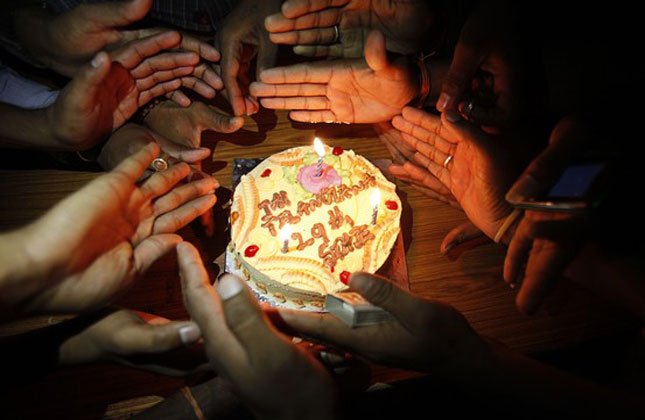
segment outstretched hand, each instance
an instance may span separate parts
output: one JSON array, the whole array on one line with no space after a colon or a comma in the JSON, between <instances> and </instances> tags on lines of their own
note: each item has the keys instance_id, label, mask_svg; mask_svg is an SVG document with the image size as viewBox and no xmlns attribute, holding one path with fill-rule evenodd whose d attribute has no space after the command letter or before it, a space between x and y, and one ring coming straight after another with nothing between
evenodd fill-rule
<instances>
[{"instance_id":1,"label":"outstretched hand","mask_svg":"<svg viewBox=\"0 0 645 420\"><path fill-rule=\"evenodd\" d=\"M251 85L251 95L261 97L261 103L264 107L272 109L292 109L289 115L293 120L305 122L350 123L370 123L388 121L416 96L419 88L418 83L412 75L412 64L402 58L389 62L385 48L385 38L377 31L372 31L369 36L365 48L365 60L361 59L327 61L299 64L287 67L280 67L263 71L260 75L260 82L256 82Z\"/></svg>"},{"instance_id":2,"label":"outstretched hand","mask_svg":"<svg viewBox=\"0 0 645 420\"><path fill-rule=\"evenodd\" d=\"M75 312L88 310L103 306L140 276L159 258L172 249L182 240L175 232L212 207L216 200L214 193L214 180L209 178L178 186L178 182L187 176L190 171L188 164L180 163L154 175L140 185L135 184L159 152L159 146L151 144L125 160L111 172L99 177L61 202L34 223L12 234L16 236L16 247L20 249L21 261L25 260L25 274L20 288L3 290L4 309L20 308L26 312Z\"/></svg>"},{"instance_id":3,"label":"outstretched hand","mask_svg":"<svg viewBox=\"0 0 645 420\"><path fill-rule=\"evenodd\" d=\"M306 56L349 58L361 58L370 30L378 30L384 34L388 45L388 50L403 54L408 54L421 51L424 46L420 43L428 38L423 35L437 27L434 11L426 2L420 0L406 1L358 0L335 0L327 1L287 0L282 5L281 12L267 17L265 21L266 30L270 33L270 40L277 44L293 45L294 54Z\"/></svg>"}]
</instances>

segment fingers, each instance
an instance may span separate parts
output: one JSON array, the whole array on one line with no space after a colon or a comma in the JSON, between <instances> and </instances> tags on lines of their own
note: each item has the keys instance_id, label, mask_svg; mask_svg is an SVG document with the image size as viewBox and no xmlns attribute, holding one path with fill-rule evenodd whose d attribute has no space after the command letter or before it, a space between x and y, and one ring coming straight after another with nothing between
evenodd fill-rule
<instances>
[{"instance_id":1,"label":"fingers","mask_svg":"<svg viewBox=\"0 0 645 420\"><path fill-rule=\"evenodd\" d=\"M314 62L282 67L277 67L262 71L260 74L260 81L267 84L320 83L328 83L332 75L333 67L327 62Z\"/></svg>"},{"instance_id":2,"label":"fingers","mask_svg":"<svg viewBox=\"0 0 645 420\"><path fill-rule=\"evenodd\" d=\"M402 166L411 179L425 187L434 190L440 195L454 199L450 191L447 186L431 173L416 165L410 162L406 162Z\"/></svg>"},{"instance_id":3,"label":"fingers","mask_svg":"<svg viewBox=\"0 0 645 420\"><path fill-rule=\"evenodd\" d=\"M176 52L159 54L144 60L129 72L136 79L142 79L161 71L171 70L184 67L187 67L193 70L195 65L199 62L199 56L192 52L184 53L186 52L177 53Z\"/></svg>"},{"instance_id":4,"label":"fingers","mask_svg":"<svg viewBox=\"0 0 645 420\"><path fill-rule=\"evenodd\" d=\"M276 44L297 45L328 45L337 41L336 30L333 23L330 27L325 27L321 28L279 33L270 33L270 41Z\"/></svg>"},{"instance_id":5,"label":"fingers","mask_svg":"<svg viewBox=\"0 0 645 420\"><path fill-rule=\"evenodd\" d=\"M385 45L385 38L381 32L372 29L369 34L366 41L364 49L365 60L370 68L375 71L383 71L388 69L390 65L387 58L387 53Z\"/></svg>"},{"instance_id":6,"label":"fingers","mask_svg":"<svg viewBox=\"0 0 645 420\"><path fill-rule=\"evenodd\" d=\"M98 52L92 60L89 65L82 67L79 73L72 81L69 86L70 92L70 96L77 96L80 100L77 106L83 109L94 104L98 90L105 79L110 72L111 66L111 62L107 53L103 52Z\"/></svg>"},{"instance_id":7,"label":"fingers","mask_svg":"<svg viewBox=\"0 0 645 420\"><path fill-rule=\"evenodd\" d=\"M218 112L209 106L200 107L199 119L200 125L204 127L206 130L210 130L221 133L231 133L240 129L244 124L244 119L241 117L232 117Z\"/></svg>"},{"instance_id":8,"label":"fingers","mask_svg":"<svg viewBox=\"0 0 645 420\"><path fill-rule=\"evenodd\" d=\"M305 83L289 84L268 84L260 82L253 82L250 86L250 92L253 96L260 97L299 97L322 96L326 96L326 86L323 84Z\"/></svg>"},{"instance_id":9,"label":"fingers","mask_svg":"<svg viewBox=\"0 0 645 420\"><path fill-rule=\"evenodd\" d=\"M171 234L161 234L149 237L137 244L134 250L134 259L137 272L141 274L145 273L153 263L175 248L183 240L179 235Z\"/></svg>"},{"instance_id":10,"label":"fingers","mask_svg":"<svg viewBox=\"0 0 645 420\"><path fill-rule=\"evenodd\" d=\"M207 84L214 89L219 90L223 89L223 84L222 80L218 74L213 70L211 66L206 63L203 63L195 68L193 75L201 79Z\"/></svg>"},{"instance_id":11,"label":"fingers","mask_svg":"<svg viewBox=\"0 0 645 420\"><path fill-rule=\"evenodd\" d=\"M293 111L289 113L289 117L294 121L306 122L311 123L336 123L340 121L333 112L329 110L325 110L323 111ZM264 102L262 101L262 102L264 106Z\"/></svg>"},{"instance_id":12,"label":"fingers","mask_svg":"<svg viewBox=\"0 0 645 420\"><path fill-rule=\"evenodd\" d=\"M234 40L227 40L222 46L221 72L223 83L235 116L242 116L246 111L243 94L239 84L238 77L241 70L242 48L241 42Z\"/></svg>"},{"instance_id":13,"label":"fingers","mask_svg":"<svg viewBox=\"0 0 645 420\"><path fill-rule=\"evenodd\" d=\"M340 22L341 11L336 8L322 10L318 12L310 13L303 15L293 19L286 18L282 13L277 13L266 17L264 22L265 28L271 35L271 41L277 44L295 44L290 42L280 42L285 38L274 38L275 35L283 35L287 33L296 33L292 31L301 31L306 30L332 27Z\"/></svg>"},{"instance_id":14,"label":"fingers","mask_svg":"<svg viewBox=\"0 0 645 420\"><path fill-rule=\"evenodd\" d=\"M328 45L297 45L293 47L294 54L307 57L343 57L343 45L339 43L338 44Z\"/></svg>"},{"instance_id":15,"label":"fingers","mask_svg":"<svg viewBox=\"0 0 645 420\"><path fill-rule=\"evenodd\" d=\"M256 80L259 76L259 75L263 70L274 67L276 60L277 53L278 49L277 45L272 42L269 38L268 34L263 32L260 36L259 45L257 54L256 71Z\"/></svg>"},{"instance_id":16,"label":"fingers","mask_svg":"<svg viewBox=\"0 0 645 420\"><path fill-rule=\"evenodd\" d=\"M132 0L130 1L124 1L85 5L88 14L107 27L117 27L126 26L143 18L149 11L152 5L153 0Z\"/></svg>"},{"instance_id":17,"label":"fingers","mask_svg":"<svg viewBox=\"0 0 645 420\"><path fill-rule=\"evenodd\" d=\"M191 318L199 327L206 343L212 362L216 364L219 369L242 369L246 364L246 358L243 350L226 325L219 298L210 284L208 275L198 252L192 244L183 242L176 246L184 303L185 307Z\"/></svg>"},{"instance_id":18,"label":"fingers","mask_svg":"<svg viewBox=\"0 0 645 420\"><path fill-rule=\"evenodd\" d=\"M156 218L153 225L153 234L176 232L200 216L213 207L217 200L214 193L210 193L186 203L175 209Z\"/></svg>"},{"instance_id":19,"label":"fingers","mask_svg":"<svg viewBox=\"0 0 645 420\"><path fill-rule=\"evenodd\" d=\"M452 186L452 181L449 174L448 169L441 164L433 160L418 152L415 154L413 159L415 163L425 168L449 190Z\"/></svg>"},{"instance_id":20,"label":"fingers","mask_svg":"<svg viewBox=\"0 0 645 420\"><path fill-rule=\"evenodd\" d=\"M190 167L185 163L178 163L161 172L157 172L150 177L141 187L141 190L144 195L145 199L152 199L160 196L171 190L179 181L187 176L190 172Z\"/></svg>"},{"instance_id":21,"label":"fingers","mask_svg":"<svg viewBox=\"0 0 645 420\"><path fill-rule=\"evenodd\" d=\"M497 127L503 127L507 125L510 118L507 111L505 109L498 106L485 106L476 104L473 99L472 105L469 106L468 102L460 102L457 109L470 121L476 122L477 124L481 125Z\"/></svg>"},{"instance_id":22,"label":"fingers","mask_svg":"<svg viewBox=\"0 0 645 420\"><path fill-rule=\"evenodd\" d=\"M160 71L154 73L147 77L135 81L138 92L143 92L151 89L158 85L172 80L174 84L178 84L173 80L178 78L180 79L184 76L189 75L193 73L193 67L178 67L170 70Z\"/></svg>"},{"instance_id":23,"label":"fingers","mask_svg":"<svg viewBox=\"0 0 645 420\"><path fill-rule=\"evenodd\" d=\"M341 7L347 4L351 0L286 0L283 4L281 9L283 16L289 19L294 19L306 14L318 11L326 8L335 7Z\"/></svg>"},{"instance_id":24,"label":"fingers","mask_svg":"<svg viewBox=\"0 0 645 420\"><path fill-rule=\"evenodd\" d=\"M191 101L184 93L179 90L173 90L166 93L165 96L169 99L181 106L186 107L190 106L191 102ZM178 85L180 86L181 85L181 81L179 81Z\"/></svg>"},{"instance_id":25,"label":"fingers","mask_svg":"<svg viewBox=\"0 0 645 420\"><path fill-rule=\"evenodd\" d=\"M181 46L184 50L189 51L196 53L201 57L206 60L212 62L216 62L220 60L221 56L219 51L213 46L208 43L201 41L196 38L186 35L182 36Z\"/></svg>"},{"instance_id":26,"label":"fingers","mask_svg":"<svg viewBox=\"0 0 645 420\"><path fill-rule=\"evenodd\" d=\"M211 87L199 78L195 77L181 77L181 83L183 87L190 89L194 91L202 96L206 98L214 98L216 95L216 90Z\"/></svg>"},{"instance_id":27,"label":"fingers","mask_svg":"<svg viewBox=\"0 0 645 420\"><path fill-rule=\"evenodd\" d=\"M467 45L463 42L458 42L453 57L450 67L444 79L440 96L437 102L437 110L441 112L448 110L456 110L458 104L461 100L465 91L470 87L471 80L479 68L483 61L484 57L478 50Z\"/></svg>"},{"instance_id":28,"label":"fingers","mask_svg":"<svg viewBox=\"0 0 645 420\"><path fill-rule=\"evenodd\" d=\"M188 321L182 322L171 322L160 325L141 324L127 329L119 333L123 340L128 340L128 349L134 353L159 353L169 351L197 341L201 336L201 332L196 324Z\"/></svg>"},{"instance_id":29,"label":"fingers","mask_svg":"<svg viewBox=\"0 0 645 420\"><path fill-rule=\"evenodd\" d=\"M463 252L491 242L489 238L478 228L470 222L466 222L451 230L446 236L442 242L440 249L441 253L445 255L451 260L456 260Z\"/></svg>"},{"instance_id":30,"label":"fingers","mask_svg":"<svg viewBox=\"0 0 645 420\"><path fill-rule=\"evenodd\" d=\"M261 99L261 103L265 108L272 109L287 109L310 110L329 110L331 106L330 100L323 96L316 97L308 97L286 98L267 98Z\"/></svg>"},{"instance_id":31,"label":"fingers","mask_svg":"<svg viewBox=\"0 0 645 420\"><path fill-rule=\"evenodd\" d=\"M160 151L159 146L154 143L150 143L137 152L120 163L111 173L117 173L126 176L130 182L135 183L144 173L152 162L158 155Z\"/></svg>"},{"instance_id":32,"label":"fingers","mask_svg":"<svg viewBox=\"0 0 645 420\"><path fill-rule=\"evenodd\" d=\"M353 330L333 315L326 313L315 313L300 311L280 309L279 314L283 321L287 324L290 329L294 330L304 336L313 338L324 342L336 344L341 347L350 349L357 345L356 339L356 335Z\"/></svg>"},{"instance_id":33,"label":"fingers","mask_svg":"<svg viewBox=\"0 0 645 420\"><path fill-rule=\"evenodd\" d=\"M153 86L149 89L145 91L140 92L138 97L139 107L145 104L154 98L158 97L171 92L179 92L178 90L181 86L181 80L177 79L174 79L167 82L160 83ZM186 98L189 106L190 101Z\"/></svg>"},{"instance_id":34,"label":"fingers","mask_svg":"<svg viewBox=\"0 0 645 420\"><path fill-rule=\"evenodd\" d=\"M509 244L504 262L503 277L505 282L511 284L516 283L528 259L528 255L533 243L533 239L530 235L530 221L524 217L520 222Z\"/></svg>"},{"instance_id":35,"label":"fingers","mask_svg":"<svg viewBox=\"0 0 645 420\"><path fill-rule=\"evenodd\" d=\"M129 43L125 46L112 54L113 60L118 62L125 68L129 70L133 69L139 65L143 60L156 54L164 50L176 47L181 43L181 34L176 31L167 31L144 38L133 41Z\"/></svg>"},{"instance_id":36,"label":"fingers","mask_svg":"<svg viewBox=\"0 0 645 420\"><path fill-rule=\"evenodd\" d=\"M156 200L154 204L154 216L161 215L177 208L183 204L208 194L213 194L216 187L216 183L213 177L208 177L174 188L168 193Z\"/></svg>"},{"instance_id":37,"label":"fingers","mask_svg":"<svg viewBox=\"0 0 645 420\"><path fill-rule=\"evenodd\" d=\"M246 351L251 361L262 359L267 348L274 343L281 342L275 332L263 314L254 296L239 277L230 274L226 274L219 279L216 290L221 300L222 307L228 327L238 341Z\"/></svg>"},{"instance_id":38,"label":"fingers","mask_svg":"<svg viewBox=\"0 0 645 420\"><path fill-rule=\"evenodd\" d=\"M455 143L459 140L454 134L443 125L440 116L436 116L422 110L412 107L407 106L403 108L401 116L406 120L414 125L419 126L441 138L449 142Z\"/></svg>"}]
</instances>

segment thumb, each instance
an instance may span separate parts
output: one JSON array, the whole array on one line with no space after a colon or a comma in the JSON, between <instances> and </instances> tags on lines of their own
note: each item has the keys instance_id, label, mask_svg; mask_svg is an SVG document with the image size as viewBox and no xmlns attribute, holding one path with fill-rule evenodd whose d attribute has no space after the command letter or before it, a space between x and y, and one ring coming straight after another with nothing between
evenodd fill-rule
<instances>
[{"instance_id":1,"label":"thumb","mask_svg":"<svg viewBox=\"0 0 645 420\"><path fill-rule=\"evenodd\" d=\"M588 127L572 118L566 117L558 122L552 131L547 148L535 158L506 194L506 200L512 203L523 201L527 198L546 191L557 179L569 163L573 155L581 150L585 150L585 144L591 135Z\"/></svg>"},{"instance_id":2,"label":"thumb","mask_svg":"<svg viewBox=\"0 0 645 420\"><path fill-rule=\"evenodd\" d=\"M257 55L256 72L256 80L259 80L259 76L262 71L274 67L275 65L278 48L276 44L273 44L270 40L268 33L267 34L265 30L260 37L259 42L259 46Z\"/></svg>"},{"instance_id":3,"label":"thumb","mask_svg":"<svg viewBox=\"0 0 645 420\"><path fill-rule=\"evenodd\" d=\"M231 133L240 129L244 124L244 119L239 116L233 116L233 117L217 112L210 107L206 106L201 109L199 125L203 127L206 130L210 130L221 133Z\"/></svg>"},{"instance_id":4,"label":"thumb","mask_svg":"<svg viewBox=\"0 0 645 420\"><path fill-rule=\"evenodd\" d=\"M437 110L443 112L449 109L455 110L458 104L461 100L465 91L470 87L471 80L479 68L484 58L476 49L467 45L461 40L456 47L450 67L444 79L440 96L437 102Z\"/></svg>"},{"instance_id":5,"label":"thumb","mask_svg":"<svg viewBox=\"0 0 645 420\"><path fill-rule=\"evenodd\" d=\"M489 138L487 134L482 131L478 126L466 120L458 113L452 110L446 110L441 117L441 123L449 132L453 134L457 142L469 142L481 146L485 146L488 142Z\"/></svg>"},{"instance_id":6,"label":"thumb","mask_svg":"<svg viewBox=\"0 0 645 420\"><path fill-rule=\"evenodd\" d=\"M387 69L390 65L387 58L387 54L385 42L385 38L381 32L374 30L369 32L364 49L365 60L370 68L375 71L381 71Z\"/></svg>"},{"instance_id":7,"label":"thumb","mask_svg":"<svg viewBox=\"0 0 645 420\"><path fill-rule=\"evenodd\" d=\"M151 8L153 0L128 0L130 1L111 2L88 5L88 10L91 10L91 16L107 27L116 27L125 26L140 20L147 15Z\"/></svg>"},{"instance_id":8,"label":"thumb","mask_svg":"<svg viewBox=\"0 0 645 420\"><path fill-rule=\"evenodd\" d=\"M70 85L70 96L78 98L77 104L82 111L88 107L93 107L97 100L97 93L103 82L109 73L111 68L111 60L106 52L101 51L91 60L90 64L83 67L74 79Z\"/></svg>"},{"instance_id":9,"label":"thumb","mask_svg":"<svg viewBox=\"0 0 645 420\"><path fill-rule=\"evenodd\" d=\"M257 360L263 357L265 352L278 337L260 308L256 299L240 277L230 274L225 274L218 281L215 288L221 300L222 307L228 328L237 339L252 360Z\"/></svg>"},{"instance_id":10,"label":"thumb","mask_svg":"<svg viewBox=\"0 0 645 420\"><path fill-rule=\"evenodd\" d=\"M382 277L363 272L356 272L350 276L349 286L357 292L369 302L386 310L396 317L398 321L405 325L412 325L418 316L420 312L418 307L419 299L406 292L388 280Z\"/></svg>"}]
</instances>

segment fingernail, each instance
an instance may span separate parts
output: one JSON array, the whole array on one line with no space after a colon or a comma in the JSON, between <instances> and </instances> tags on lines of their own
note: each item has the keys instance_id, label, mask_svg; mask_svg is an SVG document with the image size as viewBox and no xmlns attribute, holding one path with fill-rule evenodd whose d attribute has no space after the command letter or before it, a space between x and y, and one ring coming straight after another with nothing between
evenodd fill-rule
<instances>
[{"instance_id":1,"label":"fingernail","mask_svg":"<svg viewBox=\"0 0 645 420\"><path fill-rule=\"evenodd\" d=\"M448 110L445 112L446 118L449 122L455 123L461 121L462 119L461 115L456 112L452 110Z\"/></svg>"},{"instance_id":2,"label":"fingernail","mask_svg":"<svg viewBox=\"0 0 645 420\"><path fill-rule=\"evenodd\" d=\"M538 192L540 188L539 184L534 177L529 174L523 175L507 193L506 196L506 200L512 203L523 201Z\"/></svg>"},{"instance_id":3,"label":"fingernail","mask_svg":"<svg viewBox=\"0 0 645 420\"><path fill-rule=\"evenodd\" d=\"M216 285L216 290L222 300L226 300L231 298L239 294L242 290L243 286L240 280L235 276L226 272L219 280Z\"/></svg>"},{"instance_id":4,"label":"fingernail","mask_svg":"<svg viewBox=\"0 0 645 420\"><path fill-rule=\"evenodd\" d=\"M344 357L337 354L326 351L320 351L319 353L320 357L325 363L330 365L337 364L341 363L345 361Z\"/></svg>"},{"instance_id":5,"label":"fingernail","mask_svg":"<svg viewBox=\"0 0 645 420\"><path fill-rule=\"evenodd\" d=\"M516 285L514 282L510 282L512 283L509 283L509 287L512 289L515 289Z\"/></svg>"},{"instance_id":6,"label":"fingernail","mask_svg":"<svg viewBox=\"0 0 645 420\"><path fill-rule=\"evenodd\" d=\"M201 336L201 331L197 325L191 324L193 325L187 325L180 327L178 331L179 335L181 341L184 345L193 343L198 340Z\"/></svg>"},{"instance_id":7,"label":"fingernail","mask_svg":"<svg viewBox=\"0 0 645 420\"><path fill-rule=\"evenodd\" d=\"M103 61L103 57L102 54L98 53L91 61L91 65L93 68L97 68L100 67Z\"/></svg>"},{"instance_id":8,"label":"fingernail","mask_svg":"<svg viewBox=\"0 0 645 420\"><path fill-rule=\"evenodd\" d=\"M217 179L213 176L212 177L214 184L214 188L217 189L221 186L221 185Z\"/></svg>"},{"instance_id":9,"label":"fingernail","mask_svg":"<svg viewBox=\"0 0 645 420\"><path fill-rule=\"evenodd\" d=\"M454 242L450 242L445 248L442 253L444 255L448 254L448 253L458 244Z\"/></svg>"},{"instance_id":10,"label":"fingernail","mask_svg":"<svg viewBox=\"0 0 645 420\"><path fill-rule=\"evenodd\" d=\"M443 112L448 106L452 98L447 94L442 92L437 103L437 109L441 112Z\"/></svg>"}]
</instances>

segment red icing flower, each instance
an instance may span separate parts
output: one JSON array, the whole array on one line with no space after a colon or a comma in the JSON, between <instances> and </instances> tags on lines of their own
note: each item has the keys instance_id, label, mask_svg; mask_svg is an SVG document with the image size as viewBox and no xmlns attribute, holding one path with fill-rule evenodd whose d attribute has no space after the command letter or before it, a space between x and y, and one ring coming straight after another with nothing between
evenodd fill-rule
<instances>
[{"instance_id":1,"label":"red icing flower","mask_svg":"<svg viewBox=\"0 0 645 420\"><path fill-rule=\"evenodd\" d=\"M343 148L337 146L332 149L332 151L333 155L338 156L339 156L344 152Z\"/></svg>"},{"instance_id":2,"label":"red icing flower","mask_svg":"<svg viewBox=\"0 0 645 420\"><path fill-rule=\"evenodd\" d=\"M351 273L347 271L343 271L340 275L340 279L343 284L348 285Z\"/></svg>"},{"instance_id":3,"label":"red icing flower","mask_svg":"<svg viewBox=\"0 0 645 420\"><path fill-rule=\"evenodd\" d=\"M254 257L258 251L259 249L259 247L255 245L251 245L246 248L244 253L245 257L250 258Z\"/></svg>"},{"instance_id":4,"label":"red icing flower","mask_svg":"<svg viewBox=\"0 0 645 420\"><path fill-rule=\"evenodd\" d=\"M262 172L261 177L268 177L271 173L272 172L271 169L268 168L266 169Z\"/></svg>"},{"instance_id":5,"label":"red icing flower","mask_svg":"<svg viewBox=\"0 0 645 420\"><path fill-rule=\"evenodd\" d=\"M385 203L386 207L391 210L395 210L398 209L398 205L396 201L388 200Z\"/></svg>"}]
</instances>

